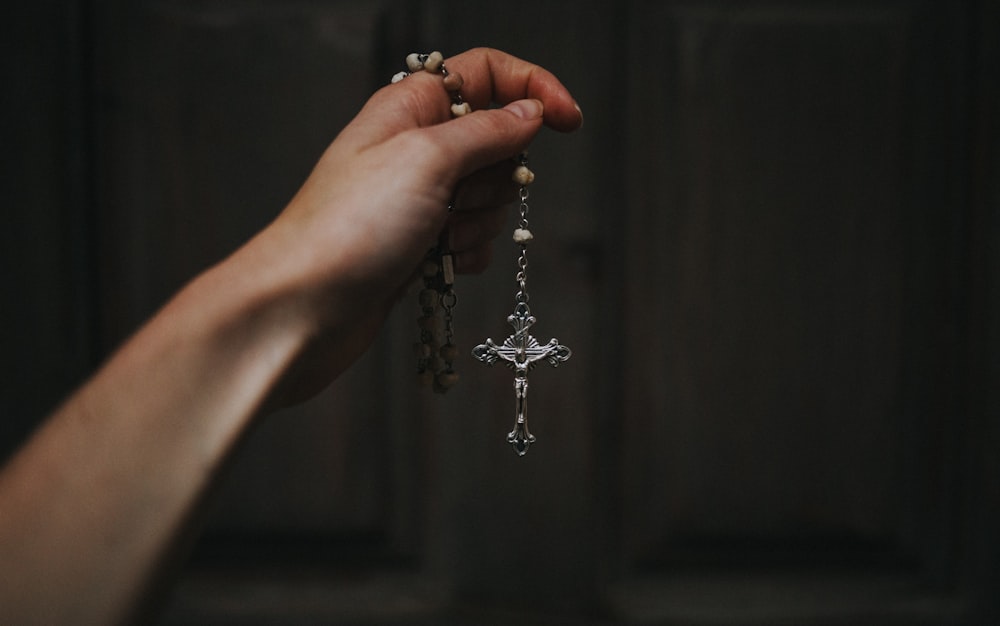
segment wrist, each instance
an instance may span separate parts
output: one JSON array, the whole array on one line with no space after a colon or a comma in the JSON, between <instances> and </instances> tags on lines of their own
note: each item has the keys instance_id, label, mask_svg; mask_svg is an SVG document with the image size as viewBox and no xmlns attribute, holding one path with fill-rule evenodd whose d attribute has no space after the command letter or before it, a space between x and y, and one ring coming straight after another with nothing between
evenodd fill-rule
<instances>
[{"instance_id":1,"label":"wrist","mask_svg":"<svg viewBox=\"0 0 1000 626\"><path fill-rule=\"evenodd\" d=\"M201 276L192 287L192 301L213 301L213 320L207 329L218 353L246 351L252 360L262 360L272 367L264 381L260 412L266 412L307 399L325 387L365 350L384 316L382 312L391 298L379 296L358 269L363 265L354 249L319 237L315 229L302 229L300 221L279 219L231 256Z\"/></svg>"}]
</instances>

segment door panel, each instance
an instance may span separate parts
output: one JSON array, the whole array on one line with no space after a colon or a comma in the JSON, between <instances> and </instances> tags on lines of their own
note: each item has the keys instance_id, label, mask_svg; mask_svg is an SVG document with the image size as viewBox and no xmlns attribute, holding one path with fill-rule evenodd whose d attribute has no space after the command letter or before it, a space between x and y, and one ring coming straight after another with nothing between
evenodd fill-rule
<instances>
[{"instance_id":1,"label":"door panel","mask_svg":"<svg viewBox=\"0 0 1000 626\"><path fill-rule=\"evenodd\" d=\"M588 121L569 137L544 130L532 144L532 244L529 283L536 338L556 337L575 351L564 366L533 370L529 419L538 441L522 459L504 442L515 411L511 373L462 357L459 386L443 397L424 393L412 379L417 303L404 299L364 359L315 400L262 421L233 461L162 621L166 623L754 623L991 623L997 615L996 371L997 66L998 10L986 2L536 2L528 9L482 1L89 2L18 10L25 37L5 37L21 52L4 66L12 85L5 135L21 158L7 166L11 203L28 206L5 232L5 250L25 268L5 281L4 343L19 371L8 374L10 425L0 442L11 450L38 415L196 273L221 259L280 212L330 141L413 50L499 46L555 71L577 96ZM464 348L510 335L515 250L505 235L496 242L493 265L481 276L459 278L455 336Z\"/></svg>"}]
</instances>

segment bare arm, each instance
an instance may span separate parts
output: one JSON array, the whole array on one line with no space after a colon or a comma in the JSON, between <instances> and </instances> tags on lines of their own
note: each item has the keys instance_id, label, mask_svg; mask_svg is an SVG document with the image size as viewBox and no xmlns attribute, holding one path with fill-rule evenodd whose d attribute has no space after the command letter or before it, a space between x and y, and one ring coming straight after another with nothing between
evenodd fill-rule
<instances>
[{"instance_id":1,"label":"bare arm","mask_svg":"<svg viewBox=\"0 0 1000 626\"><path fill-rule=\"evenodd\" d=\"M331 146L301 190L274 222L229 258L192 281L110 359L92 379L62 405L0 475L0 621L7 623L114 623L129 619L214 478L250 424L271 406L318 391L364 351L423 255L450 218L460 243L459 269L480 270L498 221L495 206L503 193L493 172L497 165L526 147L544 122L558 130L572 130L582 122L569 94L548 71L495 51L473 50L446 62L465 77L464 97L480 110L492 100L513 105L447 122L448 100L437 76L417 75L378 92ZM444 207L466 180L469 209L449 218Z\"/></svg>"}]
</instances>

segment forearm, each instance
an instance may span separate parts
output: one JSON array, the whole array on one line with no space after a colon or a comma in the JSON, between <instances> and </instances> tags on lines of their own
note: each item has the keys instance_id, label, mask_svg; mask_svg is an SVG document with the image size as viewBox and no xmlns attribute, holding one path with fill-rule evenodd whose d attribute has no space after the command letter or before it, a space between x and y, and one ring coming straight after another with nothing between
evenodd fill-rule
<instances>
[{"instance_id":1,"label":"forearm","mask_svg":"<svg viewBox=\"0 0 1000 626\"><path fill-rule=\"evenodd\" d=\"M7 623L114 623L127 616L223 462L257 414L284 372L314 331L308 317L278 290L283 281L254 265L262 260L245 251L194 280L124 346L85 386L60 408L0 476L0 621Z\"/></svg>"},{"instance_id":2,"label":"forearm","mask_svg":"<svg viewBox=\"0 0 1000 626\"><path fill-rule=\"evenodd\" d=\"M450 69L467 76L461 95L478 111L447 123L449 98L435 76L423 75L381 89L325 154L298 195L272 225L231 258L195 280L142 329L86 385L60 408L0 475L0 623L113 623L128 617L160 563L241 436L266 405L314 394L361 354L370 343L397 294L448 221L472 234L450 242L460 272L463 260L481 258L495 232L484 217L501 204L488 198L514 196L508 173L496 182L479 183L493 192L485 195L455 193L463 183L476 190L476 175L495 167L511 167L510 158L525 149L544 123L558 130L574 130L583 120L568 91L548 71L497 51L478 49L448 60ZM446 208L454 201L457 210L449 217ZM507 105L494 111L491 102Z\"/></svg>"}]
</instances>

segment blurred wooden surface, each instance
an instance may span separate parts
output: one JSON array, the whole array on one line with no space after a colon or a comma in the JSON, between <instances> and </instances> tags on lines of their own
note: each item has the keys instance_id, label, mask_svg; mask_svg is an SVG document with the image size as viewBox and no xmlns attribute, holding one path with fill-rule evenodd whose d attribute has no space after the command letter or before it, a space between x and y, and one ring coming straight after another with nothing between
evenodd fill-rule
<instances>
[{"instance_id":1,"label":"blurred wooden surface","mask_svg":"<svg viewBox=\"0 0 1000 626\"><path fill-rule=\"evenodd\" d=\"M545 130L533 145L532 227L536 234L529 285L537 335L556 336L575 351L564 367L533 372L531 419L538 443L520 460L504 441L514 413L510 374L463 358L460 386L445 397L428 397L411 380L415 306L401 305L368 355L321 396L261 423L226 476L203 536L166 607L163 623L824 623L978 623L1000 619L998 569L998 298L1000 185L997 10L988 2L538 2L527 12L502 3L437 1L161 2L20 3L5 31L4 183L12 225L3 230L4 451L9 451L100 359L198 271L218 261L279 212L330 140L411 51L496 46L551 68L569 86L587 114L584 131L567 137ZM509 334L514 252L503 238L487 273L458 281L457 339L465 347Z\"/></svg>"}]
</instances>

